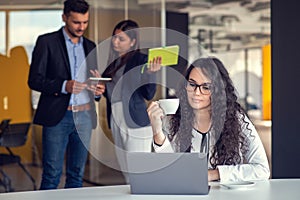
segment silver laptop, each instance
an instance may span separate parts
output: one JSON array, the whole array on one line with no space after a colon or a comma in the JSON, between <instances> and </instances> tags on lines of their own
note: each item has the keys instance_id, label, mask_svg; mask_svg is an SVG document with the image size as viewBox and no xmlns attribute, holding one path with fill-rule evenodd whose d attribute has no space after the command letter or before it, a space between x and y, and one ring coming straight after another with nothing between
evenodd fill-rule
<instances>
[{"instance_id":1,"label":"silver laptop","mask_svg":"<svg viewBox=\"0 0 300 200\"><path fill-rule=\"evenodd\" d=\"M182 194L203 195L208 194L209 190L208 181L207 158L207 154L201 153L156 153L134 152L129 152L127 155L127 164L129 172L129 182L132 194Z\"/></svg>"}]
</instances>

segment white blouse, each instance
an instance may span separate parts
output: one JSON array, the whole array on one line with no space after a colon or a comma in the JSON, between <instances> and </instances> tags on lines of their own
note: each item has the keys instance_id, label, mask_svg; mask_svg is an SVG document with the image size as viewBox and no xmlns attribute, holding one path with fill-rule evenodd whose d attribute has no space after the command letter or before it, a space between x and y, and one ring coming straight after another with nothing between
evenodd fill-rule
<instances>
[{"instance_id":1,"label":"white blouse","mask_svg":"<svg viewBox=\"0 0 300 200\"><path fill-rule=\"evenodd\" d=\"M246 116L245 121L249 123L247 130L246 126L248 125L241 120L242 124L242 131L249 140L250 141L249 148L248 152L244 155L241 154L242 164L234 165L218 165L217 167L219 171L220 177L220 182L244 181L257 180L264 180L269 178L270 174L269 166L268 161L263 145L257 132L254 126L250 120ZM164 143L160 146L153 144L155 152L175 152L175 144L166 139ZM191 152L200 152L200 148L202 139L202 135L193 129L192 133L193 135ZM217 141L214 137L210 136L205 138L209 138L209 151L211 155L213 148ZM208 169L212 169L210 162L208 162ZM250 135L249 129L252 131Z\"/></svg>"}]
</instances>

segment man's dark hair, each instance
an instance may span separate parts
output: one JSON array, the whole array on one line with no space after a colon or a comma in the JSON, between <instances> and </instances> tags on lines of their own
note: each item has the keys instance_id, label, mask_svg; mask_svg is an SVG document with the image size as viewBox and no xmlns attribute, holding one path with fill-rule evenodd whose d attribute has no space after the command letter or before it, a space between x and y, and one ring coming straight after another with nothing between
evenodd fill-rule
<instances>
[{"instance_id":1,"label":"man's dark hair","mask_svg":"<svg viewBox=\"0 0 300 200\"><path fill-rule=\"evenodd\" d=\"M63 12L65 15L69 15L70 12L74 12L84 14L87 12L88 12L89 8L89 4L84 0L66 0L64 3L64 7Z\"/></svg>"}]
</instances>

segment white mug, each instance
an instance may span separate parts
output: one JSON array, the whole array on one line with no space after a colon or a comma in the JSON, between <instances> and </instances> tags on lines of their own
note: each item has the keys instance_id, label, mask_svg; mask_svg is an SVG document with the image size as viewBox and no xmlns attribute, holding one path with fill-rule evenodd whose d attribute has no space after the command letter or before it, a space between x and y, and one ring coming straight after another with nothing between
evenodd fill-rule
<instances>
[{"instance_id":1,"label":"white mug","mask_svg":"<svg viewBox=\"0 0 300 200\"><path fill-rule=\"evenodd\" d=\"M158 100L158 103L160 107L161 107L164 112L165 115L175 114L179 106L179 98L171 98L169 99L162 99Z\"/></svg>"}]
</instances>

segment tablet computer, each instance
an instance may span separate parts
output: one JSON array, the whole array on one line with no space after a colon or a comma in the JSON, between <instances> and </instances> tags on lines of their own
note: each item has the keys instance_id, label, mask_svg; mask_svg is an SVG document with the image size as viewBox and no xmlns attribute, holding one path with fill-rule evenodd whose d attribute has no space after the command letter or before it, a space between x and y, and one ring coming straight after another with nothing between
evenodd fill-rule
<instances>
[{"instance_id":1,"label":"tablet computer","mask_svg":"<svg viewBox=\"0 0 300 200\"><path fill-rule=\"evenodd\" d=\"M162 58L162 62L161 65L164 66L176 65L178 63L179 47L178 45L173 45L171 46L162 47L154 48L150 48L148 51L148 65L153 59L154 58L159 56Z\"/></svg>"},{"instance_id":2,"label":"tablet computer","mask_svg":"<svg viewBox=\"0 0 300 200\"><path fill-rule=\"evenodd\" d=\"M100 82L105 83L110 81L113 79L109 78L95 77L89 77L88 81L86 82L90 85L96 85Z\"/></svg>"},{"instance_id":3,"label":"tablet computer","mask_svg":"<svg viewBox=\"0 0 300 200\"><path fill-rule=\"evenodd\" d=\"M111 79L113 78L109 78L97 77L90 77L89 80L92 81L96 81L105 82L113 80Z\"/></svg>"}]
</instances>

